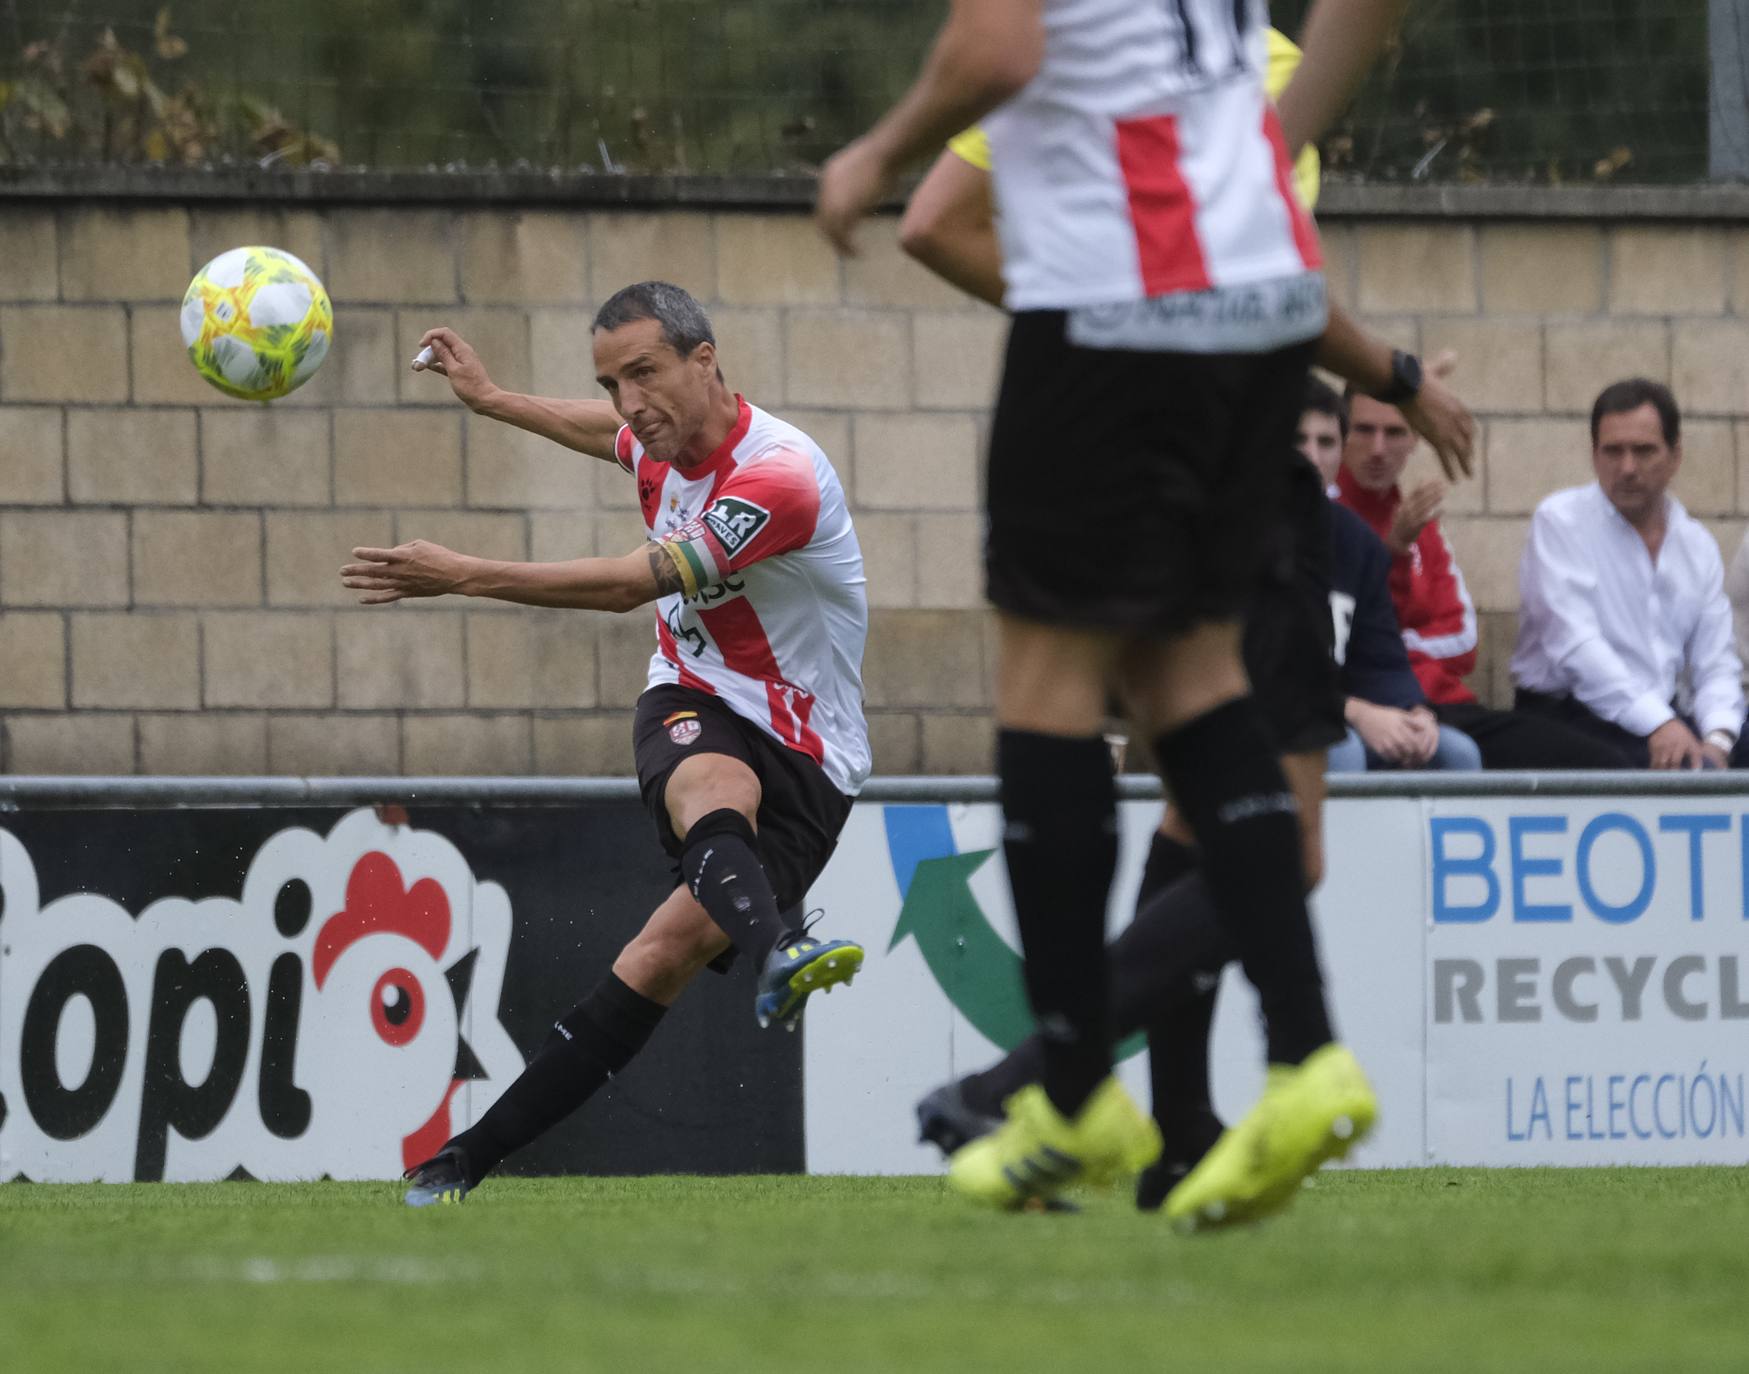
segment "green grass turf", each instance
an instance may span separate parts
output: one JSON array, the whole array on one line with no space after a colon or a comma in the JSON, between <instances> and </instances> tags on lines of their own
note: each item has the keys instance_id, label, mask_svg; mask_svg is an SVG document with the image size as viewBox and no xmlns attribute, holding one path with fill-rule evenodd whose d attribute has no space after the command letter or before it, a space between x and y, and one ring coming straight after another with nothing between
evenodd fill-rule
<instances>
[{"instance_id":1,"label":"green grass turf","mask_svg":"<svg viewBox=\"0 0 1749 1374\"><path fill-rule=\"evenodd\" d=\"M461 1207L410 1211L391 1184L0 1185L0 1367L14 1374L66 1371L237 1371L884 1370L1457 1370L1741 1370L1749 1367L1749 1306L1745 1296L1749 1177L1737 1169L1327 1172L1287 1214L1260 1228L1187 1239L1107 1195L1076 1216L983 1214L949 1195L937 1179L794 1178L494 1180Z\"/></svg>"}]
</instances>

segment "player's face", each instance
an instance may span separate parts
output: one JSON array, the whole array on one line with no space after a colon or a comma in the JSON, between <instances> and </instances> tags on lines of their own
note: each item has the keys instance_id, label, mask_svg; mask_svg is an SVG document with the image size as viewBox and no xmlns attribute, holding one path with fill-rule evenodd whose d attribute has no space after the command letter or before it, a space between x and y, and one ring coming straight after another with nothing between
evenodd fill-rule
<instances>
[{"instance_id":1,"label":"player's face","mask_svg":"<svg viewBox=\"0 0 1749 1374\"><path fill-rule=\"evenodd\" d=\"M1395 487L1416 445L1416 437L1398 408L1357 394L1350 401L1350 424L1342 460L1356 482L1364 489L1377 492L1387 491Z\"/></svg>"},{"instance_id":2,"label":"player's face","mask_svg":"<svg viewBox=\"0 0 1749 1374\"><path fill-rule=\"evenodd\" d=\"M658 320L637 320L613 330L595 330L593 348L597 379L646 451L657 461L674 461L703 426L710 412L711 384L718 372L714 347L707 343L699 345L690 356L683 357L665 340Z\"/></svg>"},{"instance_id":3,"label":"player's face","mask_svg":"<svg viewBox=\"0 0 1749 1374\"><path fill-rule=\"evenodd\" d=\"M1317 410L1308 410L1302 413L1296 435L1296 447L1318 470L1326 486L1335 482L1342 458L1343 440L1339 421L1336 416Z\"/></svg>"},{"instance_id":4,"label":"player's face","mask_svg":"<svg viewBox=\"0 0 1749 1374\"><path fill-rule=\"evenodd\" d=\"M1680 466L1681 446L1665 442L1658 411L1648 402L1632 411L1602 416L1593 453L1594 471L1601 487L1613 506L1632 524L1639 524L1661 507L1666 488Z\"/></svg>"}]
</instances>

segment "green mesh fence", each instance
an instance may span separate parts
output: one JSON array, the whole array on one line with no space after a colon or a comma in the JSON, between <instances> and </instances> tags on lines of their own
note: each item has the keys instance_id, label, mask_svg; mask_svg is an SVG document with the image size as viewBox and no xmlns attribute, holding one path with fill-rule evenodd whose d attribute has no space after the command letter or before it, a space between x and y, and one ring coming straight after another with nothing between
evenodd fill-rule
<instances>
[{"instance_id":1,"label":"green mesh fence","mask_svg":"<svg viewBox=\"0 0 1749 1374\"><path fill-rule=\"evenodd\" d=\"M477 166L712 173L804 172L865 125L903 88L945 6L936 0L296 0L278 7L184 0L168 7L134 0L0 0L0 163L287 162L390 168ZM1372 181L1683 182L1709 176L1709 139L1749 126L1746 114L1717 106L1741 103L1742 84L1719 86L1719 53L1742 75L1749 24L1709 39L1708 0L1415 0L1399 41L1325 149L1332 172ZM1291 35L1307 0L1278 0L1272 16ZM1710 0L1716 10L1745 15L1749 0Z\"/></svg>"}]
</instances>

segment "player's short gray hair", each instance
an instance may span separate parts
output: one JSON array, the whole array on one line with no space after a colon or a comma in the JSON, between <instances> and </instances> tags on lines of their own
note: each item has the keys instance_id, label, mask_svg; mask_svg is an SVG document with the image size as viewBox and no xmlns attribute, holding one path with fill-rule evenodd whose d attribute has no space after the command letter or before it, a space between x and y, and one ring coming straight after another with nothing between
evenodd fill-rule
<instances>
[{"instance_id":1,"label":"player's short gray hair","mask_svg":"<svg viewBox=\"0 0 1749 1374\"><path fill-rule=\"evenodd\" d=\"M663 281L645 281L624 287L612 295L598 310L591 328L611 331L637 321L654 320L660 324L664 340L683 358L690 356L701 343L716 343L710 319L697 300L682 287Z\"/></svg>"}]
</instances>

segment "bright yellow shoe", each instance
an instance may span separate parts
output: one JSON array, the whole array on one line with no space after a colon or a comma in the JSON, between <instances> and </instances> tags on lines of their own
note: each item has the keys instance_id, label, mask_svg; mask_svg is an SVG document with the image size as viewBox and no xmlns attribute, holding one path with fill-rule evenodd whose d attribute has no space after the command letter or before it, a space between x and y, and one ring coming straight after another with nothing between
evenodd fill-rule
<instances>
[{"instance_id":1,"label":"bright yellow shoe","mask_svg":"<svg viewBox=\"0 0 1749 1374\"><path fill-rule=\"evenodd\" d=\"M1156 1124L1132 1100L1115 1078L1106 1078L1071 1122L1058 1112L1039 1084L1030 1085L1008 1098L1003 1126L956 1151L949 1164L949 1183L956 1191L981 1202L1004 1208L1018 1208L1034 1198L1048 1199L1072 1183L1110 1184L1141 1171L1158 1157L1163 1144Z\"/></svg>"},{"instance_id":2,"label":"bright yellow shoe","mask_svg":"<svg viewBox=\"0 0 1749 1374\"><path fill-rule=\"evenodd\" d=\"M1377 1099L1352 1053L1333 1042L1321 1048L1299 1066L1271 1066L1263 1096L1242 1121L1224 1133L1212 1150L1168 1196L1164 1210L1177 1229L1193 1231L1253 1221L1280 1210L1293 1200L1303 1179L1329 1160L1342 1157L1371 1130L1377 1118Z\"/></svg>"}]
</instances>

